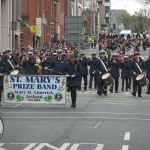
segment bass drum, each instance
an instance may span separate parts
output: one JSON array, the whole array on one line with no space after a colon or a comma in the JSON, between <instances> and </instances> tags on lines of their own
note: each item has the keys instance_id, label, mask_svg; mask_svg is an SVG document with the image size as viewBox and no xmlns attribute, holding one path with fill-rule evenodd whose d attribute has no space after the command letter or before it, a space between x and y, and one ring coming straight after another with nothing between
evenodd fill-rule
<instances>
[{"instance_id":1,"label":"bass drum","mask_svg":"<svg viewBox=\"0 0 150 150\"><path fill-rule=\"evenodd\" d=\"M12 75L18 75L19 74L19 70L14 70L9 74Z\"/></svg>"},{"instance_id":2,"label":"bass drum","mask_svg":"<svg viewBox=\"0 0 150 150\"><path fill-rule=\"evenodd\" d=\"M146 76L143 74L141 74L137 76L136 79L142 88L143 87L147 85L146 79Z\"/></svg>"},{"instance_id":3,"label":"bass drum","mask_svg":"<svg viewBox=\"0 0 150 150\"><path fill-rule=\"evenodd\" d=\"M104 80L105 85L109 86L112 85L113 81L114 82L113 78L110 73L105 73L102 77L103 82Z\"/></svg>"}]
</instances>

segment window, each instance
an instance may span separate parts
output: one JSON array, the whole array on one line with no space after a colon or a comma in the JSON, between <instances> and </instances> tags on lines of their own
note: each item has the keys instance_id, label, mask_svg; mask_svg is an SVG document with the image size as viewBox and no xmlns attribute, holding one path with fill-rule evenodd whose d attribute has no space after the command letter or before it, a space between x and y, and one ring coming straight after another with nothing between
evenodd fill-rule
<instances>
[{"instance_id":1,"label":"window","mask_svg":"<svg viewBox=\"0 0 150 150\"><path fill-rule=\"evenodd\" d=\"M109 24L109 17L106 17L105 21L106 19L106 24Z\"/></svg>"},{"instance_id":2,"label":"window","mask_svg":"<svg viewBox=\"0 0 150 150\"><path fill-rule=\"evenodd\" d=\"M22 20L22 0L17 0L16 8L17 8L16 12L16 16L18 20ZM14 2L14 1L13 0L13 2ZM14 8L13 7L13 9L14 9Z\"/></svg>"},{"instance_id":3,"label":"window","mask_svg":"<svg viewBox=\"0 0 150 150\"><path fill-rule=\"evenodd\" d=\"M110 0L105 0L105 2L110 2Z\"/></svg>"},{"instance_id":4,"label":"window","mask_svg":"<svg viewBox=\"0 0 150 150\"><path fill-rule=\"evenodd\" d=\"M108 13L109 13L110 9L110 6L105 6L105 12Z\"/></svg>"}]
</instances>

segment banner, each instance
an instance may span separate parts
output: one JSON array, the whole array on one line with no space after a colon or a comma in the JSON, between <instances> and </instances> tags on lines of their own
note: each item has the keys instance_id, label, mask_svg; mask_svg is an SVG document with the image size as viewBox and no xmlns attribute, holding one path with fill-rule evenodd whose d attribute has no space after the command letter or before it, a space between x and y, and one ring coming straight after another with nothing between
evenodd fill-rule
<instances>
[{"instance_id":1,"label":"banner","mask_svg":"<svg viewBox=\"0 0 150 150\"><path fill-rule=\"evenodd\" d=\"M9 102L28 103L40 103L59 104L65 104L66 94L66 77L61 75L62 76L25 76L19 75L15 76L5 75L4 78L4 102Z\"/></svg>"}]
</instances>

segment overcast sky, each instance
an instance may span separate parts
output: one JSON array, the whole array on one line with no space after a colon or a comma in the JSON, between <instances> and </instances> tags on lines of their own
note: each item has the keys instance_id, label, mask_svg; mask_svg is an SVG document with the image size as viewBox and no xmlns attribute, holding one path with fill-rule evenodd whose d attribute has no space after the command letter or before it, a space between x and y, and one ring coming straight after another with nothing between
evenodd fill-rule
<instances>
[{"instance_id":1,"label":"overcast sky","mask_svg":"<svg viewBox=\"0 0 150 150\"><path fill-rule=\"evenodd\" d=\"M141 4L137 2L139 0L111 0L111 9L126 9L128 13L129 11L130 14L134 14L134 10L135 11L141 8L143 6Z\"/></svg>"}]
</instances>

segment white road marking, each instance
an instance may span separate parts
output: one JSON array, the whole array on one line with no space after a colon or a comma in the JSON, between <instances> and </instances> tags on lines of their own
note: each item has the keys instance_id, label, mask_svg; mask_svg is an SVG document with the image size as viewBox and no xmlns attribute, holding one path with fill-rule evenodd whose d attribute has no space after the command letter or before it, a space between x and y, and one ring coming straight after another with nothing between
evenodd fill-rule
<instances>
[{"instance_id":1,"label":"white road marking","mask_svg":"<svg viewBox=\"0 0 150 150\"><path fill-rule=\"evenodd\" d=\"M121 118L107 117L1 117L4 119L101 119L116 120L130 120L145 121L150 121L150 119L136 118Z\"/></svg>"},{"instance_id":2,"label":"white road marking","mask_svg":"<svg viewBox=\"0 0 150 150\"><path fill-rule=\"evenodd\" d=\"M64 143L60 148L60 150L65 150L69 147L70 143Z\"/></svg>"},{"instance_id":3,"label":"white road marking","mask_svg":"<svg viewBox=\"0 0 150 150\"><path fill-rule=\"evenodd\" d=\"M38 143L32 143L25 148L22 150L31 150L31 148L32 148Z\"/></svg>"},{"instance_id":4,"label":"white road marking","mask_svg":"<svg viewBox=\"0 0 150 150\"><path fill-rule=\"evenodd\" d=\"M18 104L14 106L11 108L15 108L21 105L22 104Z\"/></svg>"},{"instance_id":5,"label":"white road marking","mask_svg":"<svg viewBox=\"0 0 150 150\"><path fill-rule=\"evenodd\" d=\"M123 145L122 148L122 150L128 150L129 149L129 145Z\"/></svg>"},{"instance_id":6,"label":"white road marking","mask_svg":"<svg viewBox=\"0 0 150 150\"><path fill-rule=\"evenodd\" d=\"M83 127L85 128L94 122L91 122L86 125Z\"/></svg>"},{"instance_id":7,"label":"white road marking","mask_svg":"<svg viewBox=\"0 0 150 150\"><path fill-rule=\"evenodd\" d=\"M0 150L7 150L1 147L2 146L6 143L0 143Z\"/></svg>"},{"instance_id":8,"label":"white road marking","mask_svg":"<svg viewBox=\"0 0 150 150\"><path fill-rule=\"evenodd\" d=\"M100 122L93 128L98 128L98 127L101 123Z\"/></svg>"},{"instance_id":9,"label":"white road marking","mask_svg":"<svg viewBox=\"0 0 150 150\"><path fill-rule=\"evenodd\" d=\"M126 132L124 138L124 140L127 140L125 141L130 140L130 132Z\"/></svg>"},{"instance_id":10,"label":"white road marking","mask_svg":"<svg viewBox=\"0 0 150 150\"><path fill-rule=\"evenodd\" d=\"M19 112L0 112L2 114L19 114L17 113L22 114L31 114L29 113L34 114L106 114L121 115L141 115L150 116L150 114L138 113L126 113L112 112L23 112L17 111Z\"/></svg>"}]
</instances>

